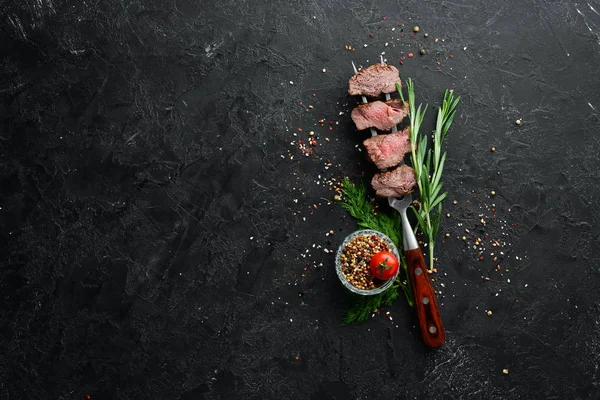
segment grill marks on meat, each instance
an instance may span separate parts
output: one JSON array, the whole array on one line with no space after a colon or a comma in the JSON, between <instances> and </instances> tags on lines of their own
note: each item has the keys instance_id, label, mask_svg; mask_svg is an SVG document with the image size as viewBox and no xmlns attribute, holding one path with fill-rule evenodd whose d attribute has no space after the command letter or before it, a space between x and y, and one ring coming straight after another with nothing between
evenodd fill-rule
<instances>
[{"instance_id":1,"label":"grill marks on meat","mask_svg":"<svg viewBox=\"0 0 600 400\"><path fill-rule=\"evenodd\" d=\"M414 170L410 167L406 165L402 165L392 171L375 174L372 179L371 183L376 192L376 195L382 197L401 197L412 191L416 184L416 176Z\"/></svg>"},{"instance_id":2,"label":"grill marks on meat","mask_svg":"<svg viewBox=\"0 0 600 400\"><path fill-rule=\"evenodd\" d=\"M351 95L363 95L372 97L376 97L386 93L391 93L396 91L396 83L400 83L399 72L395 66L376 64L362 69L349 80L349 86L348 93Z\"/></svg>"},{"instance_id":3,"label":"grill marks on meat","mask_svg":"<svg viewBox=\"0 0 600 400\"><path fill-rule=\"evenodd\" d=\"M411 151L411 148L409 136L409 128L407 127L402 131L394 133L378 135L370 138L364 141L363 144L367 151L369 159L381 170L393 167L402 162L406 153Z\"/></svg>"},{"instance_id":4,"label":"grill marks on meat","mask_svg":"<svg viewBox=\"0 0 600 400\"><path fill-rule=\"evenodd\" d=\"M395 99L384 102L380 101L376 101L369 103L360 105L353 109L350 116L356 125L358 130L362 130L373 127L380 130L389 130L400 123L408 114L408 103L404 102L400 99Z\"/></svg>"}]
</instances>

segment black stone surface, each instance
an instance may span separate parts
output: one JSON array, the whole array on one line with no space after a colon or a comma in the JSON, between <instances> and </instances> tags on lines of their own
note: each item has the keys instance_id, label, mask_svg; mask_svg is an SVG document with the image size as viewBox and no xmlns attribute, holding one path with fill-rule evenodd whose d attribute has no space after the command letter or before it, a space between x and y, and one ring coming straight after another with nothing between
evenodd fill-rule
<instances>
[{"instance_id":1,"label":"black stone surface","mask_svg":"<svg viewBox=\"0 0 600 400\"><path fill-rule=\"evenodd\" d=\"M598 293L599 120L600 4L597 0L579 2L505 1L294 1L115 1L25 0L3 2L0 8L0 399L153 399L599 399L600 325ZM449 193L441 232L452 234L438 243L439 271L434 277L449 341L440 351L429 351L421 345L410 308L401 300L361 326L339 326L350 301L336 278L331 252L357 226L333 200L328 181L344 175L367 181L375 170L356 147L369 134L355 131L348 114L358 100L345 94L351 59L363 66L376 62L383 50L388 61L416 83L418 101L430 104L425 126L433 128L433 110L448 87L463 97L447 142L448 159L444 182ZM297 144L313 130L318 143L312 155L304 156ZM479 260L473 241L484 237L484 261Z\"/></svg>"}]
</instances>

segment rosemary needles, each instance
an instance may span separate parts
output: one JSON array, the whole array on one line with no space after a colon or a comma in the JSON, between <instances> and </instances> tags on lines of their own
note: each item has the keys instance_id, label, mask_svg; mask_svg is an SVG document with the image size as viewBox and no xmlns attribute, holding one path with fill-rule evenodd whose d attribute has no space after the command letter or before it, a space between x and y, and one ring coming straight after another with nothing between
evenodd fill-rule
<instances>
[{"instance_id":1,"label":"rosemary needles","mask_svg":"<svg viewBox=\"0 0 600 400\"><path fill-rule=\"evenodd\" d=\"M407 84L410 123L411 163L415 172L417 184L419 191L419 203L417 207L411 206L418 220L418 225L428 241L429 269L433 269L435 241L439 228L442 211L442 201L447 197L447 192L442 192L443 183L441 179L447 152L442 150L443 141L454 119L456 108L461 96L454 98L453 90L446 90L442 104L438 111L436 126L433 136L432 148L427 149L428 140L426 134L421 134L420 129L427 107L422 108L422 104L416 107L415 103L414 84L409 77ZM397 88L402 98L403 96L400 87L397 83Z\"/></svg>"}]
</instances>

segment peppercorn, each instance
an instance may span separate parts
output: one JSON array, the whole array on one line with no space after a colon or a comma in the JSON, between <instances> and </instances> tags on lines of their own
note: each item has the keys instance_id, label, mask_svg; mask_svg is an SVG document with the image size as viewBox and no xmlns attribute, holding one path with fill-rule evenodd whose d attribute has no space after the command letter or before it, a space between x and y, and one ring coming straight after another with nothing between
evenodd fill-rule
<instances>
[{"instance_id":1,"label":"peppercorn","mask_svg":"<svg viewBox=\"0 0 600 400\"><path fill-rule=\"evenodd\" d=\"M350 284L360 289L369 290L376 288L382 282L375 282L374 277L372 276L368 267L368 262L373 255L381 251L389 251L389 247L385 241L376 235L369 236L359 236L351 240L344 248L339 260L342 262L342 272Z\"/></svg>"}]
</instances>

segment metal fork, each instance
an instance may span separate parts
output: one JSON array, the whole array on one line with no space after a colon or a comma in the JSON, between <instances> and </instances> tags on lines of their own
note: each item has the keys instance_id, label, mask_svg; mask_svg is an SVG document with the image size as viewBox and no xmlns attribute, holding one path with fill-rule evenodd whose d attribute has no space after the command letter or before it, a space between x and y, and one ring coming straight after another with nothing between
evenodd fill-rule
<instances>
[{"instance_id":1,"label":"metal fork","mask_svg":"<svg viewBox=\"0 0 600 400\"><path fill-rule=\"evenodd\" d=\"M392 100L391 99L391 95L388 93L386 93L385 96L386 101ZM384 63L383 55L380 55L380 62L383 67ZM397 132L397 126L394 126L391 131L393 133Z\"/></svg>"},{"instance_id":2,"label":"metal fork","mask_svg":"<svg viewBox=\"0 0 600 400\"><path fill-rule=\"evenodd\" d=\"M363 95L361 97L363 105L368 103L367 97ZM371 135L372 137L377 135L377 131L373 128L370 128ZM358 70L356 66L352 60L352 64L354 72L356 75L358 72ZM388 101L391 99L391 95L388 93L386 93L385 96L386 101ZM382 55L380 55L380 62L382 66L385 65L384 60ZM391 131L393 133L397 132L397 126L394 126Z\"/></svg>"},{"instance_id":3,"label":"metal fork","mask_svg":"<svg viewBox=\"0 0 600 400\"><path fill-rule=\"evenodd\" d=\"M441 347L445 341L445 330L441 318L435 294L429 277L425 260L409 221L407 215L406 211L412 202L412 194L407 194L401 198L388 197L388 202L391 207L396 209L401 214L402 222L404 253L408 271L408 275L415 300L415 306L419 324L419 328L423 341L428 347L435 348ZM371 127L371 135L376 137L377 131ZM362 101L364 104L368 103L366 96L362 96ZM351 62L355 73L359 73L354 63ZM388 94L386 94L386 101L392 97ZM381 55L381 64L384 65L383 58ZM393 132L397 131L395 126Z\"/></svg>"},{"instance_id":4,"label":"metal fork","mask_svg":"<svg viewBox=\"0 0 600 400\"><path fill-rule=\"evenodd\" d=\"M389 197L388 200L389 205L400 213L402 219L403 237L403 241L404 249L406 250L418 248L418 243L409 222L406 211L412 202L412 194L407 194L400 199L393 197Z\"/></svg>"},{"instance_id":5,"label":"metal fork","mask_svg":"<svg viewBox=\"0 0 600 400\"><path fill-rule=\"evenodd\" d=\"M374 128L370 128L371 135L372 137L377 136L377 132ZM368 102L367 97L363 95L361 97L363 104L367 104ZM352 60L352 66L355 74L359 73L358 72L358 70L356 66Z\"/></svg>"},{"instance_id":6,"label":"metal fork","mask_svg":"<svg viewBox=\"0 0 600 400\"><path fill-rule=\"evenodd\" d=\"M441 318L435 294L429 277L425 260L409 221L407 215L406 211L412 202L412 194L407 194L400 199L392 197L388 198L388 202L391 207L396 209L401 214L403 235L404 254L408 270L408 277L410 281L415 300L415 307L419 323L419 327L424 343L431 348L437 348L442 346L445 341L445 330Z\"/></svg>"}]
</instances>

